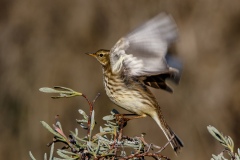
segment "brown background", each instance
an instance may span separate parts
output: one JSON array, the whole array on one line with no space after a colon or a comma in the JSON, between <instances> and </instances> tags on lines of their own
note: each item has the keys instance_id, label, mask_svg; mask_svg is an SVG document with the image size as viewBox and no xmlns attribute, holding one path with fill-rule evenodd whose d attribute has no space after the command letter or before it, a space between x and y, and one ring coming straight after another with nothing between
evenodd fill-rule
<instances>
[{"instance_id":1,"label":"brown background","mask_svg":"<svg viewBox=\"0 0 240 160\"><path fill-rule=\"evenodd\" d=\"M98 122L96 129L103 123L101 116L109 114L110 109L117 107L109 101L103 89L101 67L94 59L83 54L89 51L95 51L101 48L110 49L118 39L146 20L163 11L167 12L173 15L179 27L180 37L176 45L177 54L182 60L184 65L183 73L180 85L175 88L174 94L170 94L163 91L153 90L162 108L168 122L185 143L185 147L180 156L176 157L169 146L163 153L173 159L186 160L197 160L210 159L212 153L216 154L222 151L222 147L212 138L206 129L207 125L213 125L234 139L236 146L240 147L239 135L240 131L240 52L240 1L234 0L229 1L219 0L178 0L174 1L156 0L124 0L118 1L104 0L94 1L74 0L70 1L62 0L53 1L45 0L0 0L0 159L30 159L27 152L31 150L37 159L42 159L44 153L50 151L45 145L52 140L52 135L42 127L39 121L44 120L50 124L54 123L54 116L59 114L66 134L77 126L75 119L80 117L77 111L80 107L87 111L88 107L83 98L78 98L55 100L49 99L50 95L43 94L38 91L39 87L47 86L51 87L57 85L66 86L85 93L92 100L99 91L101 96L96 103L96 111ZM129 122L125 133L131 136L139 135L143 132L147 133L146 137L147 141L160 145L165 144L166 140L162 133L153 120L148 118Z\"/></svg>"}]
</instances>

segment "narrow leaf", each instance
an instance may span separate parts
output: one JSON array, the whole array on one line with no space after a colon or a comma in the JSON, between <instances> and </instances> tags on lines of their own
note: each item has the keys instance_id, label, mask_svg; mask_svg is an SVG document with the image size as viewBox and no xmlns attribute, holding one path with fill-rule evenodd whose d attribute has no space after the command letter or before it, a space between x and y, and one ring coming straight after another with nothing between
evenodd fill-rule
<instances>
[{"instance_id":1,"label":"narrow leaf","mask_svg":"<svg viewBox=\"0 0 240 160\"><path fill-rule=\"evenodd\" d=\"M59 91L48 87L43 87L38 90L45 93L59 93Z\"/></svg>"},{"instance_id":2,"label":"narrow leaf","mask_svg":"<svg viewBox=\"0 0 240 160\"><path fill-rule=\"evenodd\" d=\"M62 154L62 150L58 150L57 153L59 156L68 160L73 160L77 158L75 158L69 157L69 156L63 153Z\"/></svg>"},{"instance_id":3,"label":"narrow leaf","mask_svg":"<svg viewBox=\"0 0 240 160\"><path fill-rule=\"evenodd\" d=\"M116 118L112 115L107 115L109 116L105 116L104 115L103 120L108 121L114 120Z\"/></svg>"},{"instance_id":4,"label":"narrow leaf","mask_svg":"<svg viewBox=\"0 0 240 160\"><path fill-rule=\"evenodd\" d=\"M81 109L78 110L78 111L84 118L84 119L88 120L88 117L86 113Z\"/></svg>"},{"instance_id":5,"label":"narrow leaf","mask_svg":"<svg viewBox=\"0 0 240 160\"><path fill-rule=\"evenodd\" d=\"M32 153L30 152L32 151L29 151L29 155L32 160L36 160Z\"/></svg>"},{"instance_id":6,"label":"narrow leaf","mask_svg":"<svg viewBox=\"0 0 240 160\"><path fill-rule=\"evenodd\" d=\"M49 159L50 160L54 159L53 158L54 145L54 142L51 146L50 154Z\"/></svg>"},{"instance_id":7,"label":"narrow leaf","mask_svg":"<svg viewBox=\"0 0 240 160\"><path fill-rule=\"evenodd\" d=\"M44 156L44 160L47 160L47 154L45 152Z\"/></svg>"},{"instance_id":8,"label":"narrow leaf","mask_svg":"<svg viewBox=\"0 0 240 160\"><path fill-rule=\"evenodd\" d=\"M53 134L58 137L64 139L64 137L63 137L53 129L45 122L44 121L40 121L45 128Z\"/></svg>"}]
</instances>

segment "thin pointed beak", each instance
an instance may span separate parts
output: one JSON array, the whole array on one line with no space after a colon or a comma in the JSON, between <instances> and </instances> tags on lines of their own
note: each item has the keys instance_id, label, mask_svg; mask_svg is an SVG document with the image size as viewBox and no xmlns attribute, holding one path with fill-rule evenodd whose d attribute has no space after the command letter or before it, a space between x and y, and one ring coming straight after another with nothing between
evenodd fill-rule
<instances>
[{"instance_id":1,"label":"thin pointed beak","mask_svg":"<svg viewBox=\"0 0 240 160\"><path fill-rule=\"evenodd\" d=\"M93 57L96 57L96 55L97 54L88 52L86 53L84 53Z\"/></svg>"}]
</instances>

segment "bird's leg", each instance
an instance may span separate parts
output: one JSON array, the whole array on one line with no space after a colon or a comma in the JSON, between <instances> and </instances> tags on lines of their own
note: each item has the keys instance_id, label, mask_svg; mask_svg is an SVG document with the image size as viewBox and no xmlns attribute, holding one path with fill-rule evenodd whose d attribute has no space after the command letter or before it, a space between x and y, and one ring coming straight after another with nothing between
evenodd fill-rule
<instances>
[{"instance_id":1,"label":"bird's leg","mask_svg":"<svg viewBox=\"0 0 240 160\"><path fill-rule=\"evenodd\" d=\"M147 115L143 114L144 115L130 114L115 114L115 115L117 119L117 120L124 119L126 122L133 119L145 118ZM123 117L126 116L133 116L129 118L127 118Z\"/></svg>"},{"instance_id":2,"label":"bird's leg","mask_svg":"<svg viewBox=\"0 0 240 160\"><path fill-rule=\"evenodd\" d=\"M131 119L135 119L144 118L148 116L144 114L142 115L137 115L133 117L131 117Z\"/></svg>"},{"instance_id":3,"label":"bird's leg","mask_svg":"<svg viewBox=\"0 0 240 160\"><path fill-rule=\"evenodd\" d=\"M142 114L144 115L130 114L123 114L123 116L130 116L132 117L126 118L125 118L127 121L135 119L144 118L148 115ZM125 117L123 117L123 118L124 118Z\"/></svg>"},{"instance_id":4,"label":"bird's leg","mask_svg":"<svg viewBox=\"0 0 240 160\"><path fill-rule=\"evenodd\" d=\"M145 114L141 115L133 114L115 114L116 119L119 125L119 129L118 140L120 141L122 139L122 135L123 129L127 124L127 123L129 120L141 118L146 117L146 116ZM132 116L134 117L127 118L123 116Z\"/></svg>"}]
</instances>

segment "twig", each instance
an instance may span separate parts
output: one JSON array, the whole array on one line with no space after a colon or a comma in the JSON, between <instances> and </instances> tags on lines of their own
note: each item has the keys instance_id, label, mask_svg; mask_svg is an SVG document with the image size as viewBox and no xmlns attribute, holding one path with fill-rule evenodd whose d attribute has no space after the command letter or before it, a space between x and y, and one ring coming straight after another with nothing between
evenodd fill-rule
<instances>
[{"instance_id":1,"label":"twig","mask_svg":"<svg viewBox=\"0 0 240 160\"><path fill-rule=\"evenodd\" d=\"M161 148L160 150L155 153L161 153L171 142L175 136L173 135L169 141L162 147Z\"/></svg>"},{"instance_id":2,"label":"twig","mask_svg":"<svg viewBox=\"0 0 240 160\"><path fill-rule=\"evenodd\" d=\"M137 154L133 154L123 159L126 160L136 157L142 157L146 156L151 157L157 160L160 159L157 157L163 158L167 160L169 160L171 159L166 156L164 156L160 154L153 153L147 152L143 152L145 153Z\"/></svg>"},{"instance_id":3,"label":"twig","mask_svg":"<svg viewBox=\"0 0 240 160\"><path fill-rule=\"evenodd\" d=\"M88 120L88 130L87 134L89 138L89 141L91 139L90 134L91 124L91 120L93 109L93 103L91 102L90 101L85 94L82 94L82 97L84 97L88 103L90 108L90 110Z\"/></svg>"},{"instance_id":4,"label":"twig","mask_svg":"<svg viewBox=\"0 0 240 160\"><path fill-rule=\"evenodd\" d=\"M94 104L96 100L97 100L100 95L100 93L98 93L92 102L92 104Z\"/></svg>"},{"instance_id":5,"label":"twig","mask_svg":"<svg viewBox=\"0 0 240 160\"><path fill-rule=\"evenodd\" d=\"M133 159L144 160L145 157L151 157L154 159L159 160L161 159L170 160L168 157L160 154L170 143L174 137L174 136L162 147L157 147L153 144L148 144L144 139L143 135L140 137L135 137L133 138L123 135L123 128L126 126L127 122L133 119L142 117L135 114L121 114L117 111L112 111L112 115L108 116L105 120L107 121L108 127L98 134L101 135L111 134L111 138L109 141L107 136L103 136L105 137L107 142L106 147L104 142L99 143L100 139L99 140L97 135L92 137L91 133L95 123L94 116L94 104L100 95L99 92L93 100L94 101L89 100L86 95L75 91L69 88L57 86L53 88L44 87L39 90L46 93L57 93L60 95L52 98L68 98L76 96L81 96L85 98L89 106L89 115L88 117L84 111L80 112L84 117L84 120L79 120L79 123L87 123L87 132L88 140L75 137L67 138L63 131L60 123L58 120L58 115L55 117L56 125L54 125L54 130L58 133L52 142L48 144L49 146L53 143L60 142L64 143L66 145L61 149L70 149L72 153L74 153L76 157L84 159L89 159L94 157L94 159L109 159L116 160L114 159L124 160ZM135 150L133 154L129 155L124 154L118 155L119 147L130 146ZM99 144L104 143L103 151L99 151ZM154 148L158 149L161 149L155 153L149 151ZM54 134L55 132L50 128L45 126L48 130ZM138 144L132 146L130 145L131 141ZM73 133L74 137L77 135L78 131L76 131L76 135ZM76 140L82 141L82 144ZM126 116L134 116L128 118ZM97 145L97 148L94 146ZM135 147L138 146L138 149Z\"/></svg>"}]
</instances>

